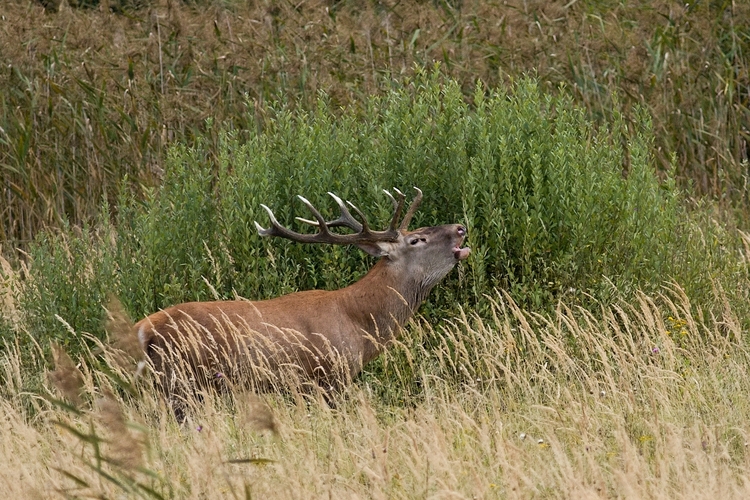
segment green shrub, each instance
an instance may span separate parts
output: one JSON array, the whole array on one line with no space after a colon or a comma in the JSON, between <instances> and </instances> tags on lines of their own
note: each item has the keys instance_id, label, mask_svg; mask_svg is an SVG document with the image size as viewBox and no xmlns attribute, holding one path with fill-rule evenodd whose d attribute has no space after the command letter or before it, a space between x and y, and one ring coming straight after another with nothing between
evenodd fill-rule
<instances>
[{"instance_id":1,"label":"green shrub","mask_svg":"<svg viewBox=\"0 0 750 500\"><path fill-rule=\"evenodd\" d=\"M104 313L103 305L107 303L108 295L117 293L116 263L112 246L113 229L109 225L105 216L98 221L97 228L74 229L65 226L60 232L42 232L32 244L30 254L29 275L25 281L19 300L19 308L23 315L23 323L32 336L16 333L23 347L33 340L43 349L48 349L51 340L63 346L78 351L82 345L80 334L89 333L101 336Z\"/></svg>"},{"instance_id":2,"label":"green shrub","mask_svg":"<svg viewBox=\"0 0 750 500\"><path fill-rule=\"evenodd\" d=\"M360 276L370 265L369 258L352 249L308 246L279 241L264 241L256 235L252 220L268 223L260 203L270 205L282 222L295 228L294 216L308 216L294 196L301 193L331 216L336 208L325 193L330 190L358 204L382 225L391 207L380 192L381 188L421 186L426 196L414 226L466 221L474 253L457 282L455 275L437 291L426 311L451 309L456 301L473 304L495 288L508 289L519 303L539 309L550 307L561 296L608 298L611 291L656 288L673 279L699 288L707 284L700 277L707 250L688 237L694 226L670 177L660 181L652 170L650 156L651 124L644 112L639 114L640 131L628 132L619 116L607 127L595 128L564 92L558 97L543 95L531 78L517 83L511 89L490 91L478 86L471 104L466 103L456 82L442 80L437 72L421 75L383 97L374 97L361 107L335 114L322 97L315 112L270 109L263 129L242 144L229 133L222 136L217 164L206 160L207 150L173 148L163 188L137 210L123 211L135 221L128 227L130 246L124 252L140 256L124 276L140 314L181 300L204 299L210 295L204 276L222 298L236 293L249 298L270 297L299 288L339 288Z\"/></svg>"}]
</instances>

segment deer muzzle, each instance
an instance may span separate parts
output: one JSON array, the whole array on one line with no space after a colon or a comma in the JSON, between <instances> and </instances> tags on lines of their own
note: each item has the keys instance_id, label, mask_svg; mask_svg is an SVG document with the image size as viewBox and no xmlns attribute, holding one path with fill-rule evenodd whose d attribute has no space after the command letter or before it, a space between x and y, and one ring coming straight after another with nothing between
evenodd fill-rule
<instances>
[{"instance_id":1,"label":"deer muzzle","mask_svg":"<svg viewBox=\"0 0 750 500\"><path fill-rule=\"evenodd\" d=\"M465 260L469 255L471 251L470 247L465 247L461 248L461 244L464 240L466 236L467 232L465 227L458 225L457 233L460 238L459 243L453 249L454 256L456 260Z\"/></svg>"}]
</instances>

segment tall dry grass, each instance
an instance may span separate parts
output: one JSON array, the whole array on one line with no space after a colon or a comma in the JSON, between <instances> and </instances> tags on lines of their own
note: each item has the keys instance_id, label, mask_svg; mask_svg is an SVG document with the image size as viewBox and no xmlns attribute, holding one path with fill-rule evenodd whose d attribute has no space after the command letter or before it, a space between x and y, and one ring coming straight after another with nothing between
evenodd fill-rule
<instances>
[{"instance_id":1,"label":"tall dry grass","mask_svg":"<svg viewBox=\"0 0 750 500\"><path fill-rule=\"evenodd\" d=\"M268 102L277 100L312 108L320 91L327 93L333 106L362 102L364 96L388 90L393 80L414 76L414 66L438 63L470 93L478 79L491 87L534 73L549 92L564 83L597 120L617 110L634 123L633 104L643 105L654 118L658 168L670 169L674 152L679 179L692 181L696 192L747 205L746 163L749 151L748 58L750 12L747 2L634 2L510 0L506 1L315 1L297 2L213 0L131 2L149 7L118 16L106 9L120 0L103 1L97 9L74 9L65 4L57 14L45 14L40 4L27 0L7 0L0 23L0 88L0 177L3 188L0 210L0 239L28 240L44 225L86 221L98 211L103 195L112 196L124 175L148 185L160 182L167 147L172 143L218 142L218 126L241 131L263 126Z\"/></svg>"},{"instance_id":2,"label":"tall dry grass","mask_svg":"<svg viewBox=\"0 0 750 500\"><path fill-rule=\"evenodd\" d=\"M334 410L315 398L295 393L262 396L264 403L248 394L206 395L180 427L147 383L124 389L112 381L118 378L80 364L86 402L74 410L48 394L25 394L18 354L11 351L0 362L3 383L0 413L5 429L0 435L0 488L13 498L89 497L248 498L746 498L750 492L750 391L750 357L742 342L738 319L728 305L715 317L702 317L680 288L673 285L662 294L603 309L597 314L561 306L548 318L522 311L505 296L489 297L494 315L487 321L468 315L440 328L416 323L405 340L388 351L389 370L383 383L393 388L413 382L398 377L419 379L419 392L403 393L403 403L390 402L366 375L340 397Z\"/></svg>"},{"instance_id":3,"label":"tall dry grass","mask_svg":"<svg viewBox=\"0 0 750 500\"><path fill-rule=\"evenodd\" d=\"M15 293L19 285L19 274L10 263L2 255L2 248L0 245L0 317L12 325L19 323L19 313L16 306Z\"/></svg>"}]
</instances>

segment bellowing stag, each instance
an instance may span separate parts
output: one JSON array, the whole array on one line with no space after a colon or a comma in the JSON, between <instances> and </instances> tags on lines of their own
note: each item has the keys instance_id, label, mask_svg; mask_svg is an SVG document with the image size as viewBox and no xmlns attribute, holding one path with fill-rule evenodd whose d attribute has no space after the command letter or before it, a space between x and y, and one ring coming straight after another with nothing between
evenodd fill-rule
<instances>
[{"instance_id":1,"label":"bellowing stag","mask_svg":"<svg viewBox=\"0 0 750 500\"><path fill-rule=\"evenodd\" d=\"M396 198L385 190L395 208L388 228L381 231L372 230L360 210L348 203L358 216L358 221L339 197L329 192L340 208L340 217L327 222L316 208L303 197L299 196L316 220L297 219L318 228L316 233L298 233L282 226L268 207L263 204L272 224L267 230L255 222L260 236L287 238L295 242L353 245L380 259L362 279L342 289L300 291L269 300L255 301L244 300L183 303L155 313L138 322L135 327L140 345L152 363L159 385L173 399L196 385L244 383L259 389L288 384L290 372L297 381L317 383L326 390L351 380L395 338L435 285L446 276L456 263L469 257L470 249L462 246L467 229L458 223L408 230L408 226L422 199L422 192L416 187L417 195L399 224L406 197L396 189ZM330 228L346 228L350 233L332 232Z\"/></svg>"}]
</instances>

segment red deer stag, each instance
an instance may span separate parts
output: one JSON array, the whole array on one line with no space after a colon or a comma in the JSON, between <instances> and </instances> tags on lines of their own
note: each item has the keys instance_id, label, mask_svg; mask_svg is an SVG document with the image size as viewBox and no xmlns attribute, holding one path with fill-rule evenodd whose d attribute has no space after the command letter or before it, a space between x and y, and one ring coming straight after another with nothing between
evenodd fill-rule
<instances>
[{"instance_id":1,"label":"red deer stag","mask_svg":"<svg viewBox=\"0 0 750 500\"><path fill-rule=\"evenodd\" d=\"M363 213L349 202L359 219L354 218L339 196L329 193L339 206L340 217L327 222L309 201L299 196L316 220L297 219L318 228L316 233L298 233L282 226L268 207L262 204L269 216L272 227L265 229L255 222L260 236L281 237L297 242L354 245L380 259L364 277L350 286L334 291L314 290L297 292L269 300L253 301L245 300L183 303L150 315L135 325L140 344L152 363L161 387L171 399L197 384L236 383L240 380L258 389L290 383L281 374L292 370L296 381L319 383L325 390L346 382L359 373L364 365L378 356L390 340L394 339L434 286L447 275L457 262L468 257L471 248L461 246L466 236L466 228L458 223L407 231L408 226L422 198L422 192L416 187L417 194L403 220L398 224L406 197L395 189L397 199L385 190L395 206L389 227L382 231L371 230ZM336 227L355 231L347 234L330 231Z\"/></svg>"}]
</instances>

